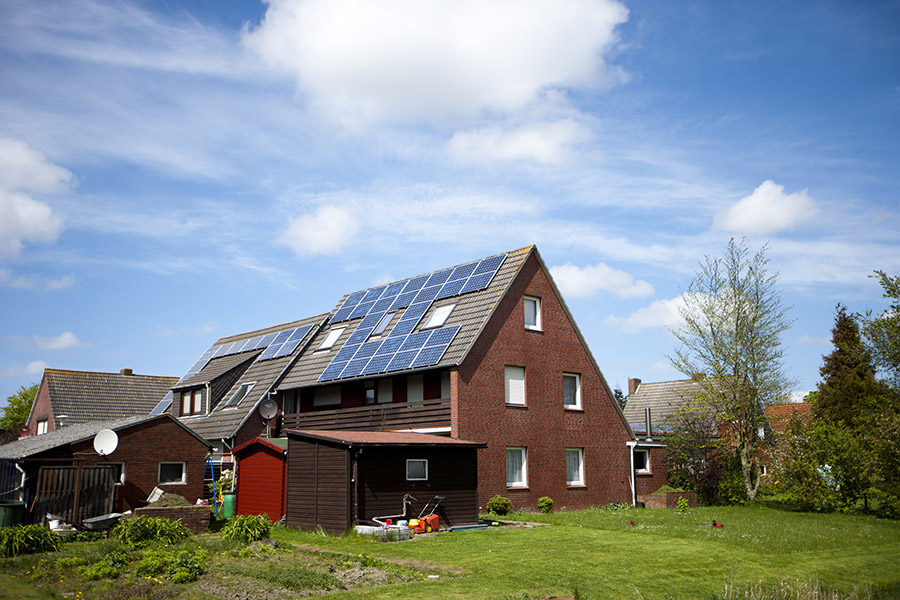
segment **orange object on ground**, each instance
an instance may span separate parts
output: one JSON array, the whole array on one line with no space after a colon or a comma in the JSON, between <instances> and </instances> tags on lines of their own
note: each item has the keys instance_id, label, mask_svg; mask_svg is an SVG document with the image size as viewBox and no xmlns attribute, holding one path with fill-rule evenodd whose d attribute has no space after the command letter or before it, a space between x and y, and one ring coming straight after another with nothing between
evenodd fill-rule
<instances>
[{"instance_id":1,"label":"orange object on ground","mask_svg":"<svg viewBox=\"0 0 900 600\"><path fill-rule=\"evenodd\" d=\"M424 516L418 519L411 519L409 525L411 530L418 534L425 533L430 533L439 529L439 518L437 514L434 513Z\"/></svg>"}]
</instances>

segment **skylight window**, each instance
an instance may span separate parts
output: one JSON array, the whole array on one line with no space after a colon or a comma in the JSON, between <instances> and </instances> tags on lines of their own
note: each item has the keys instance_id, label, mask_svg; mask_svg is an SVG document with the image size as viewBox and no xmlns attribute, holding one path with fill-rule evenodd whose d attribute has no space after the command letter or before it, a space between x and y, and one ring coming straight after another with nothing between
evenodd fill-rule
<instances>
[{"instance_id":1,"label":"skylight window","mask_svg":"<svg viewBox=\"0 0 900 600\"><path fill-rule=\"evenodd\" d=\"M422 328L423 329L435 328L443 326L456 305L454 304L448 304L436 308L427 322Z\"/></svg>"},{"instance_id":2,"label":"skylight window","mask_svg":"<svg viewBox=\"0 0 900 600\"><path fill-rule=\"evenodd\" d=\"M343 332L344 332L345 328L338 328L330 331L327 335L325 339L322 343L317 350L326 350L332 348L339 338Z\"/></svg>"},{"instance_id":3,"label":"skylight window","mask_svg":"<svg viewBox=\"0 0 900 600\"><path fill-rule=\"evenodd\" d=\"M240 387L235 393L229 400L226 405L226 407L237 406L249 392L253 387L256 383L243 383Z\"/></svg>"},{"instance_id":4,"label":"skylight window","mask_svg":"<svg viewBox=\"0 0 900 600\"><path fill-rule=\"evenodd\" d=\"M371 334L373 336L378 336L382 334L386 329L392 320L397 311L392 311L385 314L381 319Z\"/></svg>"}]
</instances>

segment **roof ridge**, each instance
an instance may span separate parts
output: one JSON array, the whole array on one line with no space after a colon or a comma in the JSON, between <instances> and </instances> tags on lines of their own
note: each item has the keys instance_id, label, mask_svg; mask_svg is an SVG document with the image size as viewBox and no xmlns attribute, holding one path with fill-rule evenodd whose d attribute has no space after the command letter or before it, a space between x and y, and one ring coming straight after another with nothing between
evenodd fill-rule
<instances>
[{"instance_id":1,"label":"roof ridge","mask_svg":"<svg viewBox=\"0 0 900 600\"><path fill-rule=\"evenodd\" d=\"M118 372L83 371L81 370L61 369L49 368L50 367L44 369L44 374L60 374L83 375L101 375L122 377L126 377L131 379L140 377L141 378L173 379L178 380L177 376L152 375L142 374L134 374L128 375Z\"/></svg>"}]
</instances>

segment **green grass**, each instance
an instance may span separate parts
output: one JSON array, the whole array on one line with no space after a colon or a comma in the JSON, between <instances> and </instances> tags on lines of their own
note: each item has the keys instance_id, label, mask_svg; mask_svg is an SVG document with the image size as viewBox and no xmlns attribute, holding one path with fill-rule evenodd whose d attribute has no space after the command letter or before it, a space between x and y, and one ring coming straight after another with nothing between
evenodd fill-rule
<instances>
[{"instance_id":1,"label":"green grass","mask_svg":"<svg viewBox=\"0 0 900 600\"><path fill-rule=\"evenodd\" d=\"M230 584L241 591L260 590L260 597L274 598L273 589L282 589L286 598L309 586L338 587L330 577L320 577L314 572L339 574L350 564L388 566L383 585L358 587L328 594L329 599L467 598L488 600L525 599L576 595L582 599L631 598L644 600L678 598L724 599L765 598L808 600L838 597L900 598L900 522L863 517L794 513L765 508L720 507L692 509L686 512L632 509L616 511L597 509L565 513L512 515L513 519L550 523L554 526L522 526L439 534L403 543L382 543L352 536L325 536L276 526L271 532L282 548L275 551L241 555L215 535L193 537L184 544L202 545L214 553L206 575L194 584L159 584L154 588L185 600L226 597L209 586ZM101 583L77 581L77 569L56 568L56 558L81 556L89 560L102 555L103 542L65 543L59 553L0 560L0 590L10 591L4 582L20 587L14 598L58 598L74 590L84 591L81 597L101 597L143 581L123 574L123 581ZM28 566L38 564L41 575L32 581ZM713 519L725 525L721 530L709 527ZM818 589L839 593L835 596L818 593ZM417 571L417 576L392 576Z\"/></svg>"}]
</instances>

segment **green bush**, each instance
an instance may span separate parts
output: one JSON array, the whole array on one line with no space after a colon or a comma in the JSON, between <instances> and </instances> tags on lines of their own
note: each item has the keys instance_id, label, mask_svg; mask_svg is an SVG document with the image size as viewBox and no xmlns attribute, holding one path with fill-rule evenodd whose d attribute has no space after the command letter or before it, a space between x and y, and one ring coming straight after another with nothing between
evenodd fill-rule
<instances>
[{"instance_id":1,"label":"green bush","mask_svg":"<svg viewBox=\"0 0 900 600\"><path fill-rule=\"evenodd\" d=\"M118 578L120 570L104 561L101 561L96 563L93 567L86 566L81 568L80 571L84 579L90 581L105 579L113 579Z\"/></svg>"},{"instance_id":2,"label":"green bush","mask_svg":"<svg viewBox=\"0 0 900 600\"><path fill-rule=\"evenodd\" d=\"M184 550L179 552L166 570L166 574L174 583L185 583L194 581L205 572L206 565L209 559L209 553L204 550L199 550L195 553Z\"/></svg>"},{"instance_id":3,"label":"green bush","mask_svg":"<svg viewBox=\"0 0 900 600\"><path fill-rule=\"evenodd\" d=\"M147 550L144 554L142 558L135 566L135 574L145 577L158 575L164 572L173 561L174 557L171 553L160 548Z\"/></svg>"},{"instance_id":4,"label":"green bush","mask_svg":"<svg viewBox=\"0 0 900 600\"><path fill-rule=\"evenodd\" d=\"M110 538L121 542L132 548L142 548L155 543L170 544L175 544L189 537L191 533L181 521L172 521L162 518L137 516L132 518L121 520L110 532Z\"/></svg>"},{"instance_id":5,"label":"green bush","mask_svg":"<svg viewBox=\"0 0 900 600\"><path fill-rule=\"evenodd\" d=\"M243 543L248 543L266 538L268 536L273 524L269 519L267 515L239 515L234 517L222 528L221 533L224 538L231 541Z\"/></svg>"},{"instance_id":6,"label":"green bush","mask_svg":"<svg viewBox=\"0 0 900 600\"><path fill-rule=\"evenodd\" d=\"M512 510L512 504L509 498L496 495L490 499L487 504L487 508L490 513L495 515L502 516L509 514Z\"/></svg>"},{"instance_id":7,"label":"green bush","mask_svg":"<svg viewBox=\"0 0 900 600\"><path fill-rule=\"evenodd\" d=\"M61 558L56 561L57 568L66 569L76 567L87 566L87 561L82 557L70 557L68 558Z\"/></svg>"},{"instance_id":8,"label":"green bush","mask_svg":"<svg viewBox=\"0 0 900 600\"><path fill-rule=\"evenodd\" d=\"M538 499L538 507L541 513L549 514L553 512L554 502L550 497L544 496Z\"/></svg>"},{"instance_id":9,"label":"green bush","mask_svg":"<svg viewBox=\"0 0 900 600\"><path fill-rule=\"evenodd\" d=\"M0 557L14 557L19 555L50 551L59 551L60 538L58 534L39 524L30 525L16 525L0 528Z\"/></svg>"}]
</instances>

